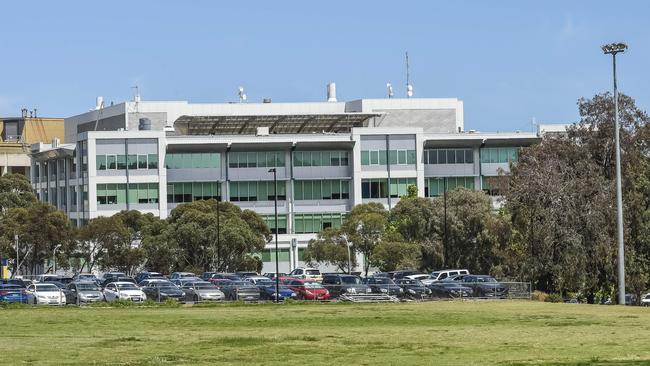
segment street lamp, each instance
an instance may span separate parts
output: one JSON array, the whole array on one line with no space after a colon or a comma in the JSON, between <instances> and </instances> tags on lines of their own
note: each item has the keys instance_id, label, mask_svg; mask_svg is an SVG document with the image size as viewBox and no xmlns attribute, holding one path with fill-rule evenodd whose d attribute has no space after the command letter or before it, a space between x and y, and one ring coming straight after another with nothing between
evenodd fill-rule
<instances>
[{"instance_id":1,"label":"street lamp","mask_svg":"<svg viewBox=\"0 0 650 366\"><path fill-rule=\"evenodd\" d=\"M274 189L274 196L275 218L275 255L276 269L275 278L276 282L275 295L275 302L278 303L279 301L279 264L278 241L278 207L277 184L277 168L272 168L267 172L273 173Z\"/></svg>"},{"instance_id":2,"label":"street lamp","mask_svg":"<svg viewBox=\"0 0 650 366\"><path fill-rule=\"evenodd\" d=\"M351 245L352 245L349 241L347 237L347 235L343 234L342 236L346 243L347 252L348 256L348 274L351 274Z\"/></svg>"},{"instance_id":3,"label":"street lamp","mask_svg":"<svg viewBox=\"0 0 650 366\"><path fill-rule=\"evenodd\" d=\"M618 303L625 305L625 282L624 243L623 220L623 214L620 157L619 121L618 114L618 97L616 71L616 54L625 52L628 47L625 43L612 43L601 46L601 48L605 54L611 54L613 62L613 75L615 115L615 135L616 179L617 223L618 249Z\"/></svg>"}]
</instances>

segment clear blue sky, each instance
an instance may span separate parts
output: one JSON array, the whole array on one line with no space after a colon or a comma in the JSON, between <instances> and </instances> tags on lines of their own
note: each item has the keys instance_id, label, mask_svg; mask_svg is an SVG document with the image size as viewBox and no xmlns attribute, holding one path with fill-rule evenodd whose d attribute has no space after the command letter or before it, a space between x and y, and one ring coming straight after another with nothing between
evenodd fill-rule
<instances>
[{"instance_id":1,"label":"clear blue sky","mask_svg":"<svg viewBox=\"0 0 650 366\"><path fill-rule=\"evenodd\" d=\"M192 102L220 102L236 100L237 86L244 85L251 102L270 96L274 102L324 100L326 82L336 81L339 100L385 97L385 82L392 82L397 96L403 96L405 80L404 52L408 50L411 60L411 75L416 97L457 97L465 101L465 127L484 131L529 130L531 116L543 123L577 120L576 100L611 88L611 57L603 56L599 47L602 43L621 40L629 43L630 51L619 59L620 90L634 97L643 109L650 109L650 29L649 25L650 1L392 1L244 1L239 2L211 1L4 1L0 3L2 30L0 34L0 116L18 115L21 107L38 108L39 115L64 116L79 114L94 106L94 97L102 94L107 102L128 100L132 94L131 85L139 85L144 100L188 100Z\"/></svg>"}]
</instances>

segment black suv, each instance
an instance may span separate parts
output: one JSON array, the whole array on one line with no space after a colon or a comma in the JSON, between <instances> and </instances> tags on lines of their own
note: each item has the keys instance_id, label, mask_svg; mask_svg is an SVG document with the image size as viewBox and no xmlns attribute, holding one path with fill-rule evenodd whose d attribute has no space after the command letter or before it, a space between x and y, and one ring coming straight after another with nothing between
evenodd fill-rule
<instances>
[{"instance_id":1,"label":"black suv","mask_svg":"<svg viewBox=\"0 0 650 366\"><path fill-rule=\"evenodd\" d=\"M363 283L360 277L352 275L342 274L325 274L323 277L322 284L330 293L332 297L338 297L344 294L350 295L363 294L368 294L372 292L371 288Z\"/></svg>"},{"instance_id":2,"label":"black suv","mask_svg":"<svg viewBox=\"0 0 650 366\"><path fill-rule=\"evenodd\" d=\"M368 285L371 289L373 293L386 294L399 297L403 296L404 290L391 279L386 277L376 277L372 276L363 280L363 283Z\"/></svg>"}]
</instances>

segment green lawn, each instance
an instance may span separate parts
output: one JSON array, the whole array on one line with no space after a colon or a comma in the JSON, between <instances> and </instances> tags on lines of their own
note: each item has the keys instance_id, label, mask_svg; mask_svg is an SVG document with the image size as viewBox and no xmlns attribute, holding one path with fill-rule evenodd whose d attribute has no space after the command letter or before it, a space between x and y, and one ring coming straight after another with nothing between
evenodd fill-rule
<instances>
[{"instance_id":1,"label":"green lawn","mask_svg":"<svg viewBox=\"0 0 650 366\"><path fill-rule=\"evenodd\" d=\"M609 306L557 304L522 301L469 301L386 304L350 304L222 305L213 307L151 308L46 308L0 309L0 364L74 365L200 365L283 365L290 364L313 365L366 365L515 364L559 364L563 365L592 364L650 364L650 308Z\"/></svg>"}]
</instances>

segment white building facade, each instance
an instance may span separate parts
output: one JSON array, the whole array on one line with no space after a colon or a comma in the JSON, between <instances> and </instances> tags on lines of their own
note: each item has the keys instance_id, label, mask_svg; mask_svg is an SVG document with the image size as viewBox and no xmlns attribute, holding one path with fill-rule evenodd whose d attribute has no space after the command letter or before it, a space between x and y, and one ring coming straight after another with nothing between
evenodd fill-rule
<instances>
[{"instance_id":1,"label":"white building facade","mask_svg":"<svg viewBox=\"0 0 650 366\"><path fill-rule=\"evenodd\" d=\"M340 226L346 214L358 203L378 202L393 208L411 184L417 185L419 196L434 197L459 186L494 193L489 181L509 171L509 162L516 161L518 148L538 142L537 135L529 133L489 133L465 132L462 101L455 99L363 99L347 102L200 104L140 101L126 102L65 119L65 144L37 144L32 146L31 180L37 196L65 211L74 225L83 225L91 218L112 215L122 210L137 210L164 218L179 204L211 198L227 201L258 212L279 236L280 271L285 272L304 264L303 255L309 241L323 228ZM261 255L265 272L274 272L275 245L272 241ZM274 196L272 168L277 170L279 225L274 227Z\"/></svg>"}]
</instances>

